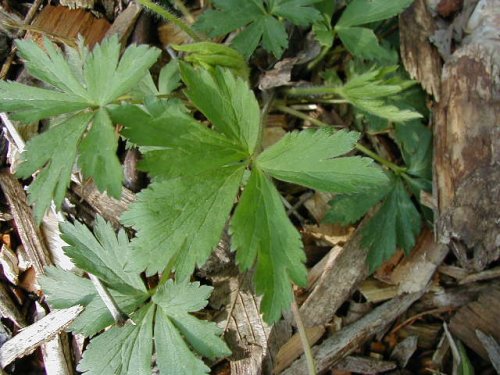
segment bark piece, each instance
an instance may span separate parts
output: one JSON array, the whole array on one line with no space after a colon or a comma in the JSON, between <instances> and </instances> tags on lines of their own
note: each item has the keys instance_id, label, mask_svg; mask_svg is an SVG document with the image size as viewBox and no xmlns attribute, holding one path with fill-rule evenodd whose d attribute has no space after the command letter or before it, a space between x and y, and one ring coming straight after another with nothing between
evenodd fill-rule
<instances>
[{"instance_id":1,"label":"bark piece","mask_svg":"<svg viewBox=\"0 0 500 375\"><path fill-rule=\"evenodd\" d=\"M21 185L16 178L7 171L0 171L0 186L6 197L10 207L19 236L29 258L35 270L37 275L43 274L44 267L52 263L50 257L49 253L42 237L39 229L34 220L31 209L27 200L26 194Z\"/></svg>"},{"instance_id":2,"label":"bark piece","mask_svg":"<svg viewBox=\"0 0 500 375\"><path fill-rule=\"evenodd\" d=\"M366 263L367 251L361 247L361 243L360 225L351 238L345 245L342 251L328 264L319 280L309 296L303 304L300 309L301 316L305 327L321 326L327 324L333 317L336 311L355 289L358 283L365 279L368 275L368 267Z\"/></svg>"},{"instance_id":3,"label":"bark piece","mask_svg":"<svg viewBox=\"0 0 500 375\"><path fill-rule=\"evenodd\" d=\"M400 39L402 60L406 69L412 78L418 80L429 94L434 96L435 100L439 103L440 97L441 67L442 65L439 53L435 47L430 43L429 39L437 29L431 14L427 8L425 0L417 0L409 8L400 15Z\"/></svg>"},{"instance_id":4,"label":"bark piece","mask_svg":"<svg viewBox=\"0 0 500 375\"><path fill-rule=\"evenodd\" d=\"M489 335L484 334L481 330L476 330L476 334L478 338L487 352L490 360L497 373L500 373L500 346L494 338Z\"/></svg>"},{"instance_id":5,"label":"bark piece","mask_svg":"<svg viewBox=\"0 0 500 375\"><path fill-rule=\"evenodd\" d=\"M304 350L299 334L294 334L289 341L286 342L280 349L277 356L276 360L277 364L272 373L278 374L291 365L293 362L295 360L303 354ZM326 330L326 328L322 326L307 328L306 332L308 339L309 344L312 345L318 341L322 337Z\"/></svg>"},{"instance_id":6,"label":"bark piece","mask_svg":"<svg viewBox=\"0 0 500 375\"><path fill-rule=\"evenodd\" d=\"M0 367L4 367L11 363L16 359L32 353L38 346L50 340L60 332L70 325L83 310L82 306L77 305L67 309L59 310L52 312L42 319L19 332L18 334L4 344L0 349Z\"/></svg>"},{"instance_id":7,"label":"bark piece","mask_svg":"<svg viewBox=\"0 0 500 375\"><path fill-rule=\"evenodd\" d=\"M127 8L122 12L118 16L110 27L106 33L106 37L113 35L117 35L123 47L125 46L128 39L132 32L137 20L141 14L142 10L140 6L134 2L130 2Z\"/></svg>"},{"instance_id":8,"label":"bark piece","mask_svg":"<svg viewBox=\"0 0 500 375\"><path fill-rule=\"evenodd\" d=\"M407 365L410 359L415 352L417 348L418 340L418 336L409 336L402 341L398 343L392 352L390 357L397 362L400 368L405 368Z\"/></svg>"},{"instance_id":9,"label":"bark piece","mask_svg":"<svg viewBox=\"0 0 500 375\"><path fill-rule=\"evenodd\" d=\"M423 290L427 285L435 272L446 256L448 252L447 246L435 242L433 233L428 229L424 229L422 233L419 237L416 245L410 256L405 258L396 268L393 272L391 278L393 283L398 285L399 293L409 293Z\"/></svg>"},{"instance_id":10,"label":"bark piece","mask_svg":"<svg viewBox=\"0 0 500 375\"><path fill-rule=\"evenodd\" d=\"M316 362L316 370L319 373L328 369L344 357L353 351L375 334L383 329L404 312L422 295L422 292L397 297L383 304L356 322L335 333L319 345L313 347L313 352ZM292 366L283 373L285 375L302 375L307 373L306 360L302 357L294 362Z\"/></svg>"},{"instance_id":11,"label":"bark piece","mask_svg":"<svg viewBox=\"0 0 500 375\"><path fill-rule=\"evenodd\" d=\"M456 51L443 70L442 99L435 113L435 179L438 208L440 215L438 223L438 237L440 242L451 246L462 266L470 270L480 271L500 256L500 218L497 208L500 204L500 170L498 166L500 162L500 86L498 57L499 53L492 50L488 44L472 43Z\"/></svg>"},{"instance_id":12,"label":"bark piece","mask_svg":"<svg viewBox=\"0 0 500 375\"><path fill-rule=\"evenodd\" d=\"M127 209L128 205L135 200L135 196L132 192L125 188L122 188L122 195L120 200L110 197L105 193L100 192L93 182L86 182L80 185L71 183L71 190L80 198L86 201L96 213L112 223L115 227L119 227L120 225L119 219L122 213Z\"/></svg>"},{"instance_id":13,"label":"bark piece","mask_svg":"<svg viewBox=\"0 0 500 375\"><path fill-rule=\"evenodd\" d=\"M495 289L484 292L478 300L470 303L462 308L454 315L450 321L449 327L454 336L461 340L470 348L487 360L488 360L488 354L481 343L476 334L477 328L487 335L491 335L495 340L500 341L500 321L498 318L498 311L500 311L500 290Z\"/></svg>"},{"instance_id":14,"label":"bark piece","mask_svg":"<svg viewBox=\"0 0 500 375\"><path fill-rule=\"evenodd\" d=\"M9 293L4 284L5 283L0 283L0 316L7 318L11 320L19 327L25 327L26 323L24 318L14 301L12 299Z\"/></svg>"},{"instance_id":15,"label":"bark piece","mask_svg":"<svg viewBox=\"0 0 500 375\"><path fill-rule=\"evenodd\" d=\"M334 370L346 371L355 373L368 374L376 374L386 372L394 369L397 367L395 362L379 360L374 358L366 357L352 356L348 356L335 365Z\"/></svg>"},{"instance_id":16,"label":"bark piece","mask_svg":"<svg viewBox=\"0 0 500 375\"><path fill-rule=\"evenodd\" d=\"M43 8L34 21L32 26L47 33L65 40L75 40L79 34L83 36L88 46L92 47L97 43L101 41L110 27L110 23L105 18L97 18L90 12L83 9L69 9L63 6L54 6L48 5ZM40 34L29 32L30 37L36 40L41 40Z\"/></svg>"}]
</instances>

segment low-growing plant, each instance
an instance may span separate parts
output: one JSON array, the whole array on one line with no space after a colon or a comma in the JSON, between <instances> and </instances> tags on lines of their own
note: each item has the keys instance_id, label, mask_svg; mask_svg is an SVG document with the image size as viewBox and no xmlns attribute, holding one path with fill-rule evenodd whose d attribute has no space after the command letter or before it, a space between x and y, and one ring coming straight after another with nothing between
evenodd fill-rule
<instances>
[{"instance_id":1,"label":"low-growing plant","mask_svg":"<svg viewBox=\"0 0 500 375\"><path fill-rule=\"evenodd\" d=\"M286 20L301 27L312 24L325 49L337 33L352 55L377 60L382 54L380 45L366 51L351 38L359 26L385 19L401 11L410 1L396 1L390 6L378 0L351 0L336 26L330 24L335 7L318 0L217 0L214 9L202 14L197 28L215 37L243 27L233 43L244 55L229 47L205 41L173 48L185 54L183 60L174 60L162 68L156 84L148 71L159 56L160 50L145 46L129 46L121 56L118 38L108 38L89 52L81 40L76 48L66 47L67 55L46 39L42 47L31 41L17 41L18 52L30 73L44 83L43 89L12 82L0 82L0 110L11 112L12 118L28 123L49 118L49 129L29 142L17 175L25 179L38 171L28 191L39 223L52 201L60 208L75 162L85 177L93 179L100 190L119 198L123 173L116 153L119 137L138 147L144 156L140 166L152 179L120 220L137 232L131 242L122 230L116 235L110 225L98 217L93 235L83 224L61 224L63 239L70 245L64 250L78 268L98 278L109 290L119 309L131 318L124 326L116 325L98 336L99 332L113 324L113 317L90 280L59 268L49 267L41 282L50 304L57 309L82 304L86 309L69 328L92 338L78 369L88 374L151 374L153 348L160 373L191 374L206 373L210 369L191 350L210 359L230 354L215 324L202 321L190 315L205 307L212 288L189 282L196 267L204 265L226 228L231 236L231 245L242 273L253 268L256 293L262 295L261 310L266 322L274 324L293 301L292 284L306 286L307 276L300 234L288 217L274 179L337 195L325 220L347 224L358 221L371 207L382 201L380 208L362 230L372 270L400 246L409 252L420 229L420 214L408 191L417 195L428 188L430 132L419 122L420 115L400 97L414 83L397 73L397 66L354 67L344 83L337 76L316 87L295 87L286 92L287 97L311 97L351 104L355 108L361 132L371 119L393 136L407 166L396 166L358 143L361 133L347 130L335 131L318 120L312 121L321 128L290 132L265 150L262 143L265 114L248 83L249 69L245 62L260 42L278 58L287 46ZM140 274L145 271L147 277L160 274L160 283L148 290ZM366 29L358 34L371 43L373 31ZM361 6L367 6L364 16L354 17ZM371 158L352 155L354 148ZM304 117L301 113L283 106L289 113ZM414 142L425 142L427 149L416 147ZM149 0L140 2L156 9ZM183 85L182 93L171 94ZM372 163L375 158L384 168Z\"/></svg>"}]
</instances>

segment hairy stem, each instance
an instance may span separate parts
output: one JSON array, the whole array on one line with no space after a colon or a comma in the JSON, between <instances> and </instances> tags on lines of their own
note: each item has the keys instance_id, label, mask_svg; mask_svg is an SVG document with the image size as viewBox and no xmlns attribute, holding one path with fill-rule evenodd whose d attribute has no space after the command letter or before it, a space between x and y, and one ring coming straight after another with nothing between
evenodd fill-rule
<instances>
[{"instance_id":1,"label":"hairy stem","mask_svg":"<svg viewBox=\"0 0 500 375\"><path fill-rule=\"evenodd\" d=\"M177 26L188 35L196 42L202 41L202 38L186 23L166 9L156 4L150 0L137 0L138 3L163 17Z\"/></svg>"}]
</instances>

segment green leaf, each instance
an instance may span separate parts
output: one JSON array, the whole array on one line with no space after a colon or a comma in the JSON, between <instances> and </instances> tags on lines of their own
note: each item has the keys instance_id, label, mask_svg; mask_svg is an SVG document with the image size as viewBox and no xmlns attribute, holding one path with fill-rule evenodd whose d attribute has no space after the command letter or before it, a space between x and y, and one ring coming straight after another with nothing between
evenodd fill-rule
<instances>
[{"instance_id":1,"label":"green leaf","mask_svg":"<svg viewBox=\"0 0 500 375\"><path fill-rule=\"evenodd\" d=\"M263 174L258 168L254 168L236 210L230 226L233 247L237 250L237 261L243 270L249 270L256 260L256 271L254 277L257 293L264 295L260 306L266 322L271 323L276 322L281 316L282 310L288 310L294 296L290 285L292 281L299 285L305 285L307 281L307 273L303 264L305 260L300 235L291 223L286 214L279 194L268 177Z\"/></svg>"},{"instance_id":2,"label":"green leaf","mask_svg":"<svg viewBox=\"0 0 500 375\"><path fill-rule=\"evenodd\" d=\"M28 142L26 150L23 154L23 162L17 170L17 175L22 178L29 178L37 169L42 169L28 190L30 202L35 205L34 212L36 218L39 223L53 199L58 208L61 204L65 195L66 189L70 183L71 173L77 154L78 143L87 125L94 115L90 113L81 113L64 120L47 131Z\"/></svg>"},{"instance_id":3,"label":"green leaf","mask_svg":"<svg viewBox=\"0 0 500 375\"><path fill-rule=\"evenodd\" d=\"M421 118L423 115L411 110L401 110L396 106L387 102L391 97L403 91L414 83L412 81L408 81L397 78L388 78L390 74L395 71L398 67L384 67L386 68L373 69L358 75L351 77L343 86L331 88L331 91L341 96L356 107L371 114L396 122L403 122L414 119Z\"/></svg>"},{"instance_id":4,"label":"green leaf","mask_svg":"<svg viewBox=\"0 0 500 375\"><path fill-rule=\"evenodd\" d=\"M110 118L106 109L99 109L93 119L92 127L81 142L79 146L80 157L78 163L82 170L84 176L93 177L97 186L100 191L107 191L108 195L116 198L120 198L122 185L123 175L121 164L116 154L118 137Z\"/></svg>"},{"instance_id":5,"label":"green leaf","mask_svg":"<svg viewBox=\"0 0 500 375\"><path fill-rule=\"evenodd\" d=\"M233 76L230 71L217 68L212 76L207 70L195 69L186 64L181 64L181 75L187 86L186 94L196 107L210 120L217 130L223 133L229 138L242 144L250 156L255 149L260 131L260 112L258 103L253 93L246 82Z\"/></svg>"},{"instance_id":6,"label":"green leaf","mask_svg":"<svg viewBox=\"0 0 500 375\"><path fill-rule=\"evenodd\" d=\"M244 28L234 41L233 46L237 49L247 58L251 55L261 40L265 48L279 58L288 45L288 39L284 26L283 18L298 26L306 26L321 18L320 12L311 5L322 0L275 0L271 1L255 0L214 0L215 10L210 10L203 13L195 26L212 37L221 36L238 29Z\"/></svg>"},{"instance_id":7,"label":"green leaf","mask_svg":"<svg viewBox=\"0 0 500 375\"><path fill-rule=\"evenodd\" d=\"M128 324L123 327L114 327L92 340L78 367L78 371L89 371L83 374L151 374L151 358L153 350L153 335L157 363L161 374L177 374L181 375L204 374L210 371L203 361L191 351L190 346L199 353L209 358L213 359L231 354L230 350L219 336L222 332L214 323L199 320L188 313L197 311L207 305L212 288L194 283L178 283L168 280L165 284L160 286L153 298L153 302L145 306L130 317L136 325Z\"/></svg>"},{"instance_id":8,"label":"green leaf","mask_svg":"<svg viewBox=\"0 0 500 375\"><path fill-rule=\"evenodd\" d=\"M148 69L157 59L161 51L147 46L130 46L120 59L120 44L116 36L105 40L90 53L81 40L78 45L78 50L70 48L68 60L57 47L46 39L44 49L32 41L21 41L17 43L20 55L31 74L54 88L50 90L32 87L13 82L0 82L0 111L13 112L12 117L29 123L53 116L66 114L65 119L45 133L35 138L28 145L28 151L24 157L25 163L20 167L19 176L28 177L38 169L43 168L39 175L30 188L30 201L35 204L35 216L39 222L52 199L58 208L64 197L73 165L77 157L85 177L92 177L100 190L106 190L110 196L119 197L121 192L122 172L116 153L118 138L105 108L121 96L136 88L148 73Z\"/></svg>"},{"instance_id":9,"label":"green leaf","mask_svg":"<svg viewBox=\"0 0 500 375\"><path fill-rule=\"evenodd\" d=\"M137 199L122 217L122 222L137 230L137 237L134 241L135 252L129 259L129 268L141 271L145 269L148 276L161 271L172 262L176 271L176 277L181 280L189 278L195 267L203 265L218 242L235 198L244 170L243 166L228 166L193 176L180 177L153 183L145 190L137 195Z\"/></svg>"},{"instance_id":10,"label":"green leaf","mask_svg":"<svg viewBox=\"0 0 500 375\"><path fill-rule=\"evenodd\" d=\"M122 95L133 89L137 84L146 74L151 66L158 58L161 52L159 49L149 47L145 45L137 46L133 45L127 48L120 59L120 50L121 46L117 36L105 39L103 43L96 45L93 50L88 56L84 64L84 75L87 88L90 96L95 104L101 106L108 104Z\"/></svg>"},{"instance_id":11,"label":"green leaf","mask_svg":"<svg viewBox=\"0 0 500 375\"><path fill-rule=\"evenodd\" d=\"M414 176L420 177L428 180L432 180L432 134L430 130L419 121L410 121L410 122L395 125L395 137L402 152L405 163L408 165L408 172Z\"/></svg>"},{"instance_id":12,"label":"green leaf","mask_svg":"<svg viewBox=\"0 0 500 375\"><path fill-rule=\"evenodd\" d=\"M318 3L314 6L319 10L321 14L321 18L314 22L312 29L316 37L316 38L323 47L329 48L332 46L334 38L334 34L332 26L332 19L336 6L336 2L329 0L323 0Z\"/></svg>"},{"instance_id":13,"label":"green leaf","mask_svg":"<svg viewBox=\"0 0 500 375\"><path fill-rule=\"evenodd\" d=\"M158 84L158 88L159 94L163 95L167 95L174 91L181 85L180 76L180 72L179 67L178 60L172 60L161 69L159 76Z\"/></svg>"},{"instance_id":14,"label":"green leaf","mask_svg":"<svg viewBox=\"0 0 500 375\"><path fill-rule=\"evenodd\" d=\"M81 76L76 75L72 68L56 45L50 42L48 38L44 38L44 45L45 49L41 49L37 44L30 40L16 40L16 46L18 50L18 55L24 60L24 64L30 74L34 77L49 84L63 92L72 93L80 98L87 103L90 99L82 81Z\"/></svg>"},{"instance_id":15,"label":"green leaf","mask_svg":"<svg viewBox=\"0 0 500 375\"><path fill-rule=\"evenodd\" d=\"M207 286L200 286L199 282L191 283L175 283L169 279L165 284L161 286L153 297L153 302L157 304L161 309L164 315L164 319L171 322L189 344L199 353L208 358L213 359L231 354L223 340L219 337L222 331L215 323L199 320L188 313L195 312L205 307L208 303L208 299L213 289Z\"/></svg>"},{"instance_id":16,"label":"green leaf","mask_svg":"<svg viewBox=\"0 0 500 375\"><path fill-rule=\"evenodd\" d=\"M348 225L354 223L363 217L368 211L372 207L387 195L390 190L390 186L383 184L374 189L368 190L368 191L355 194L347 194L338 196L329 202L331 208L324 217L323 221L329 223L338 223L342 225Z\"/></svg>"},{"instance_id":17,"label":"green leaf","mask_svg":"<svg viewBox=\"0 0 500 375\"><path fill-rule=\"evenodd\" d=\"M302 185L322 191L344 193L350 193L365 189L374 185L383 184L387 179L380 169L374 167L370 159L358 157L336 157L352 150L360 134L353 132L339 131L334 133L329 129L315 130L289 133L278 142L263 152L257 159L257 164L259 168L277 179Z\"/></svg>"},{"instance_id":18,"label":"green leaf","mask_svg":"<svg viewBox=\"0 0 500 375\"><path fill-rule=\"evenodd\" d=\"M27 123L32 123L48 117L81 110L89 106L82 98L72 94L33 87L15 82L0 81L0 111L15 112L10 118Z\"/></svg>"},{"instance_id":19,"label":"green leaf","mask_svg":"<svg viewBox=\"0 0 500 375\"><path fill-rule=\"evenodd\" d=\"M128 323L122 327L114 327L93 339L85 351L82 360L76 369L86 375L99 375L103 374L126 375L132 374L143 375L147 375L151 374L151 360L153 349L153 331L154 307L148 304L131 316L135 324Z\"/></svg>"},{"instance_id":20,"label":"green leaf","mask_svg":"<svg viewBox=\"0 0 500 375\"><path fill-rule=\"evenodd\" d=\"M209 42L201 42L197 43L180 45L173 45L172 47L176 50L188 53L184 58L185 61L201 66L208 70L213 69L218 66L222 68L227 68L232 70L237 75L247 81L249 77L249 69L245 60L244 56L234 49L228 46L217 43Z\"/></svg>"},{"instance_id":21,"label":"green leaf","mask_svg":"<svg viewBox=\"0 0 500 375\"><path fill-rule=\"evenodd\" d=\"M158 110L150 106L154 113L149 113L137 106L130 105L117 107L112 113L113 119L126 127L122 132L130 141L142 146L141 150L145 153L144 160L139 166L157 178L172 178L182 176L194 175L227 165L235 164L248 157L241 147L224 136L203 126L183 111L176 102L162 102L154 105Z\"/></svg>"},{"instance_id":22,"label":"green leaf","mask_svg":"<svg viewBox=\"0 0 500 375\"><path fill-rule=\"evenodd\" d=\"M403 182L399 179L394 180L394 187L388 195L380 208L370 220L362 229L363 236L362 243L368 250L368 260L371 272L379 267L383 262L391 257L395 252L397 247L402 247L407 254L411 251L416 242L416 237L420 233L421 223L420 215L410 198L404 187Z\"/></svg>"},{"instance_id":23,"label":"green leaf","mask_svg":"<svg viewBox=\"0 0 500 375\"><path fill-rule=\"evenodd\" d=\"M397 54L393 53L380 45L375 33L371 29L360 27L343 27L337 26L335 29L343 43L350 53L360 58L377 61L382 64L392 64L397 63Z\"/></svg>"},{"instance_id":24,"label":"green leaf","mask_svg":"<svg viewBox=\"0 0 500 375\"><path fill-rule=\"evenodd\" d=\"M70 257L77 267L90 273L96 276L105 283L117 290L125 293L130 292L131 289L142 292L146 292L144 284L138 274L128 272L124 269L127 256L130 251L128 238L123 229L116 235L112 226L98 215L94 229L95 236L85 225L78 223L72 224L65 222L60 227L62 234L62 239L70 246L64 247L64 252Z\"/></svg>"},{"instance_id":25,"label":"green leaf","mask_svg":"<svg viewBox=\"0 0 500 375\"><path fill-rule=\"evenodd\" d=\"M393 0L389 1L385 0L352 0L343 12L341 17L337 23L338 26L356 26L383 20L395 16L401 12L411 4L412 4L413 0Z\"/></svg>"}]
</instances>

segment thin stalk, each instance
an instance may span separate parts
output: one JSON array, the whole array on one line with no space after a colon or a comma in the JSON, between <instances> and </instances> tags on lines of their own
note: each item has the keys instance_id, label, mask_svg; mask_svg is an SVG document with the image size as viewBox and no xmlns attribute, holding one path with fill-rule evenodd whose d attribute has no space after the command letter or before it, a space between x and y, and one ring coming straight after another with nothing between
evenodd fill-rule
<instances>
[{"instance_id":1,"label":"thin stalk","mask_svg":"<svg viewBox=\"0 0 500 375\"><path fill-rule=\"evenodd\" d=\"M381 157L377 154L364 146L356 142L355 148L359 151L370 157L393 171L398 175L405 174L406 168L397 165ZM303 120L308 121L315 125L319 127L325 127L340 126L338 125L331 125L321 121L301 112L289 107L282 105L277 105L273 107L283 112L294 116Z\"/></svg>"},{"instance_id":2,"label":"thin stalk","mask_svg":"<svg viewBox=\"0 0 500 375\"><path fill-rule=\"evenodd\" d=\"M317 375L316 368L314 359L305 328L302 321L297 303L296 302L295 298L294 298L291 306L293 315L296 322L299 335L304 351L308 372L309 375Z\"/></svg>"},{"instance_id":3,"label":"thin stalk","mask_svg":"<svg viewBox=\"0 0 500 375\"><path fill-rule=\"evenodd\" d=\"M322 95L328 95L337 94L337 90L338 91L336 87L322 86L317 86L315 87L294 87L287 90L286 91L287 94L297 96Z\"/></svg>"},{"instance_id":4,"label":"thin stalk","mask_svg":"<svg viewBox=\"0 0 500 375\"><path fill-rule=\"evenodd\" d=\"M188 35L196 42L202 41L202 38L186 23L166 9L156 4L150 0L137 0L138 3L163 17L177 26Z\"/></svg>"}]
</instances>

